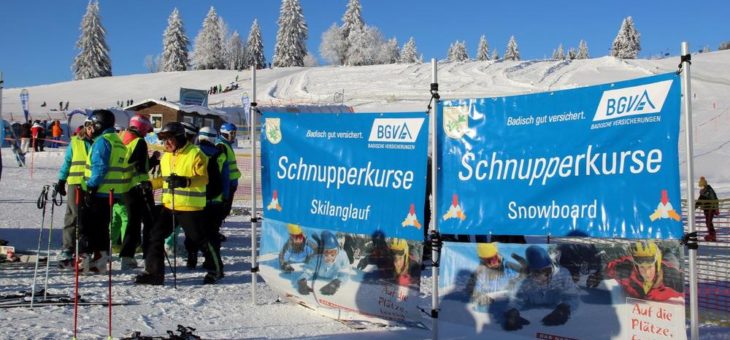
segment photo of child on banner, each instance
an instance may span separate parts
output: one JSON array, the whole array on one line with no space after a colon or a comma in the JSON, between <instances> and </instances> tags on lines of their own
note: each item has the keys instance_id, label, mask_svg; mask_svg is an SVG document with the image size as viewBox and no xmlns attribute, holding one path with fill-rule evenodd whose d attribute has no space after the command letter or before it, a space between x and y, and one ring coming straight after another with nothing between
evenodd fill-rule
<instances>
[{"instance_id":1,"label":"photo of child on banner","mask_svg":"<svg viewBox=\"0 0 730 340\"><path fill-rule=\"evenodd\" d=\"M570 338L591 338L598 334L606 337L629 338L633 335L645 335L647 327L661 328L676 338L683 338L683 324L676 324L649 316L648 309L670 311L672 315L684 315L683 280L680 267L681 249L678 242L646 240L634 241L619 240L596 243L581 243L562 241L552 244L453 243L445 242L442 251L439 284L442 326L438 329L445 336L472 336L489 334L503 338L533 337L537 334ZM594 327L585 327L586 323L594 325L597 318L602 321Z\"/></svg>"},{"instance_id":2,"label":"photo of child on banner","mask_svg":"<svg viewBox=\"0 0 730 340\"><path fill-rule=\"evenodd\" d=\"M420 285L422 244L395 237L388 237L382 229L370 235L352 234L310 227L267 219L264 223L260 256L260 269L268 284L300 303L311 307L334 311L346 311L401 321L415 319L419 312L416 304Z\"/></svg>"}]
</instances>

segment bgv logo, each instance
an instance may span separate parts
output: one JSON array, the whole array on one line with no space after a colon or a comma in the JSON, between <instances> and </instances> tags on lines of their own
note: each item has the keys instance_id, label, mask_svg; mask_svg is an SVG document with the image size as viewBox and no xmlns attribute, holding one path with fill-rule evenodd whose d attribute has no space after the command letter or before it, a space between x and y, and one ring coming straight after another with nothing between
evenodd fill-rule
<instances>
[{"instance_id":1,"label":"bgv logo","mask_svg":"<svg viewBox=\"0 0 730 340\"><path fill-rule=\"evenodd\" d=\"M415 142L418 137L424 118L408 118L404 119L392 118L378 118L373 121L373 123L368 141L373 142L392 142L411 143Z\"/></svg>"},{"instance_id":2,"label":"bgv logo","mask_svg":"<svg viewBox=\"0 0 730 340\"><path fill-rule=\"evenodd\" d=\"M596 111L593 121L601 121L631 116L661 112L673 80L667 80L655 83L613 90L604 91Z\"/></svg>"}]
</instances>

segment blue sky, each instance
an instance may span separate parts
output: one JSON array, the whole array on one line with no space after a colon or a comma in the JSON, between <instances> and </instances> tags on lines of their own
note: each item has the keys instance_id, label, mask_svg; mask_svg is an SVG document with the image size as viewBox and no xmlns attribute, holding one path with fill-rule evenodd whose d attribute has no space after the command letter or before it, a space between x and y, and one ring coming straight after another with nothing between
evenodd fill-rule
<instances>
[{"instance_id":1,"label":"blue sky","mask_svg":"<svg viewBox=\"0 0 730 340\"><path fill-rule=\"evenodd\" d=\"M606 55L624 17L631 15L641 35L642 58L668 53L677 56L681 41L688 41L693 52L707 45L714 51L721 42L730 40L730 27L727 23L730 1L722 0L682 2L677 0L615 1L556 1L412 0L361 0L363 18L367 24L377 26L386 38L396 37L401 45L411 36L415 37L418 49L425 59L445 57L449 45L456 40L465 40L469 54L473 58L481 35L485 33L491 48L497 48L501 56L511 34L516 38L523 60L549 57L560 42L565 48L577 46L580 39L586 40L592 57ZM238 30L244 40L254 19L258 18L262 30L267 61L271 61L276 35L280 1L272 0L242 1L100 0L100 8L112 60L113 75L145 73L144 56L161 54L162 35L169 15L175 6L180 10L188 37L193 41L210 6L214 6L227 23L230 30ZM76 53L75 43L79 35L79 25L87 4L87 0L2 0L0 4L0 70L4 75L6 88L29 86L72 80L70 66ZM320 35L334 22L339 23L348 0L300 0L310 34L307 43L309 50L319 57Z\"/></svg>"}]
</instances>

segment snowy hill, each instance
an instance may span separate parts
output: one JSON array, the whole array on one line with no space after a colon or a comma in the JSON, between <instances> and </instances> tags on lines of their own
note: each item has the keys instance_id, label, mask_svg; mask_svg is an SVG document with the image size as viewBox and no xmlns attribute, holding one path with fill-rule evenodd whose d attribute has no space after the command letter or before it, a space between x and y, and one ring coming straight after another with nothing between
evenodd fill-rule
<instances>
[{"instance_id":1,"label":"snowy hill","mask_svg":"<svg viewBox=\"0 0 730 340\"><path fill-rule=\"evenodd\" d=\"M344 104L353 107L356 112L384 111L389 112L426 110L429 98L429 85L431 81L431 64L399 64L353 67L278 68L257 71L257 101L262 107L292 104L335 104L335 93L344 92ZM442 99L497 96L563 89L629 79L677 70L679 57L656 60L620 60L610 56L592 59L567 61L525 61L440 63L438 73L439 88ZM240 107L243 93L251 95L251 71L234 71L210 70L130 75L59 83L27 88L30 94L30 110L33 115L45 118L60 115L48 109L56 108L59 101L70 102L69 108L102 108L115 106L117 101L131 99L137 102L144 99L165 97L171 101L177 101L180 87L204 89L220 84L224 87L238 79L239 90L209 96L209 104L216 107ZM691 74L692 78L695 167L696 177L705 176L723 197L730 195L730 172L717 164L730 158L730 135L726 126L730 120L730 50L693 55ZM3 117L8 119L11 112L16 120L20 115L19 87L3 91ZM44 102L48 103L45 109L39 106ZM682 142L679 149L685 150Z\"/></svg>"}]
</instances>

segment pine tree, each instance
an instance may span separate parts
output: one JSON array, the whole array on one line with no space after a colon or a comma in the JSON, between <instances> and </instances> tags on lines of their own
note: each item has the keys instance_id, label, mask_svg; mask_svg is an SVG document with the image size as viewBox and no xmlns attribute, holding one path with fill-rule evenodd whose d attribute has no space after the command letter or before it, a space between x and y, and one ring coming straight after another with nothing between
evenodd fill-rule
<instances>
[{"instance_id":1,"label":"pine tree","mask_svg":"<svg viewBox=\"0 0 730 340\"><path fill-rule=\"evenodd\" d=\"M162 72L185 71L188 69L189 60L188 51L189 41L185 33L182 21L176 7L168 18L168 25L163 35L163 50L160 67Z\"/></svg>"},{"instance_id":2,"label":"pine tree","mask_svg":"<svg viewBox=\"0 0 730 340\"><path fill-rule=\"evenodd\" d=\"M400 56L400 63L420 63L419 55L417 50L415 41L413 37L410 37L408 41L404 45L401 51Z\"/></svg>"},{"instance_id":3,"label":"pine tree","mask_svg":"<svg viewBox=\"0 0 730 340\"><path fill-rule=\"evenodd\" d=\"M561 43L556 50L553 51L552 59L555 60L562 60L566 57L565 56L562 43Z\"/></svg>"},{"instance_id":4,"label":"pine tree","mask_svg":"<svg viewBox=\"0 0 730 340\"><path fill-rule=\"evenodd\" d=\"M489 60L489 50L488 43L486 39L485 35L482 35L479 42L477 55L476 58L479 61L484 61Z\"/></svg>"},{"instance_id":5,"label":"pine tree","mask_svg":"<svg viewBox=\"0 0 730 340\"><path fill-rule=\"evenodd\" d=\"M462 42L458 40L452 44L449 50L448 55L448 60L454 62L465 61L469 59L468 54L466 50L465 42Z\"/></svg>"},{"instance_id":6,"label":"pine tree","mask_svg":"<svg viewBox=\"0 0 730 340\"><path fill-rule=\"evenodd\" d=\"M635 59L641 49L640 44L640 34L635 28L633 20L631 16L624 19L617 35L612 44L611 56L624 59Z\"/></svg>"},{"instance_id":7,"label":"pine tree","mask_svg":"<svg viewBox=\"0 0 730 340\"><path fill-rule=\"evenodd\" d=\"M275 46L273 61L273 66L279 67L304 66L304 58L307 54L306 41L308 34L308 28L304 18L299 0L282 0L282 4L278 21L279 27L277 34L277 40Z\"/></svg>"},{"instance_id":8,"label":"pine tree","mask_svg":"<svg viewBox=\"0 0 730 340\"><path fill-rule=\"evenodd\" d=\"M257 19L255 19L251 27L247 41L246 50L247 60L246 65L249 67L255 65L257 69L264 68L266 65L266 60L264 55L263 44L260 28L258 24Z\"/></svg>"},{"instance_id":9,"label":"pine tree","mask_svg":"<svg viewBox=\"0 0 730 340\"><path fill-rule=\"evenodd\" d=\"M520 55L516 41L514 36L511 36L510 40L509 41L503 58L504 60L508 60L519 61L520 59Z\"/></svg>"},{"instance_id":10,"label":"pine tree","mask_svg":"<svg viewBox=\"0 0 730 340\"><path fill-rule=\"evenodd\" d=\"M576 59L586 59L590 58L587 43L583 40L582 39L579 43L578 51L576 55Z\"/></svg>"},{"instance_id":11,"label":"pine tree","mask_svg":"<svg viewBox=\"0 0 730 340\"><path fill-rule=\"evenodd\" d=\"M363 28L359 28L355 27L350 33L350 45L348 51L348 59L347 63L354 66L378 64L385 62L380 59L385 43L380 32L377 28L365 25Z\"/></svg>"},{"instance_id":12,"label":"pine tree","mask_svg":"<svg viewBox=\"0 0 730 340\"><path fill-rule=\"evenodd\" d=\"M345 43L345 57L342 64L353 65L357 65L361 62L363 46L353 46L353 44L362 43L362 39L363 35L366 31L365 24L361 15L361 5L359 0L349 0L346 10L342 18L341 32ZM359 60L357 61L350 61L350 54L357 54L353 57ZM350 50L354 48L354 52ZM361 34L358 36L355 34Z\"/></svg>"},{"instance_id":13,"label":"pine tree","mask_svg":"<svg viewBox=\"0 0 730 340\"><path fill-rule=\"evenodd\" d=\"M400 52L397 39L395 37L390 39L386 42L382 46L379 59L381 64L392 64L397 63L400 58Z\"/></svg>"},{"instance_id":14,"label":"pine tree","mask_svg":"<svg viewBox=\"0 0 730 340\"><path fill-rule=\"evenodd\" d=\"M342 28L335 23L333 23L331 27L322 34L319 50L321 56L330 63L334 65L343 65L345 62L347 45L343 34L342 33Z\"/></svg>"},{"instance_id":15,"label":"pine tree","mask_svg":"<svg viewBox=\"0 0 730 340\"><path fill-rule=\"evenodd\" d=\"M196 37L193 56L193 62L195 69L199 70L212 69L225 69L224 57L221 52L223 49L223 41L221 41L219 20L215 10L212 5L204 21L202 29Z\"/></svg>"},{"instance_id":16,"label":"pine tree","mask_svg":"<svg viewBox=\"0 0 730 340\"><path fill-rule=\"evenodd\" d=\"M76 44L77 49L81 50L75 58L72 67L74 74L74 79L79 80L99 77L112 76L112 67L108 48L105 39L105 30L101 23L101 19L99 13L99 5L98 1L90 1L81 22L81 34Z\"/></svg>"},{"instance_id":17,"label":"pine tree","mask_svg":"<svg viewBox=\"0 0 730 340\"><path fill-rule=\"evenodd\" d=\"M218 16L218 30L219 38L221 42L222 46L220 53L222 57L224 65L224 69L230 69L231 61L233 57L232 52L229 48L229 42L228 27L224 20L221 16Z\"/></svg>"},{"instance_id":18,"label":"pine tree","mask_svg":"<svg viewBox=\"0 0 730 340\"><path fill-rule=\"evenodd\" d=\"M231 35L227 43L227 48L229 55L229 62L228 69L235 70L242 70L248 67L246 63L246 53L244 45L242 41L238 32L234 31Z\"/></svg>"},{"instance_id":19,"label":"pine tree","mask_svg":"<svg viewBox=\"0 0 730 340\"><path fill-rule=\"evenodd\" d=\"M491 60L495 61L499 61L500 59L500 57L496 48L492 50L492 53Z\"/></svg>"}]
</instances>

